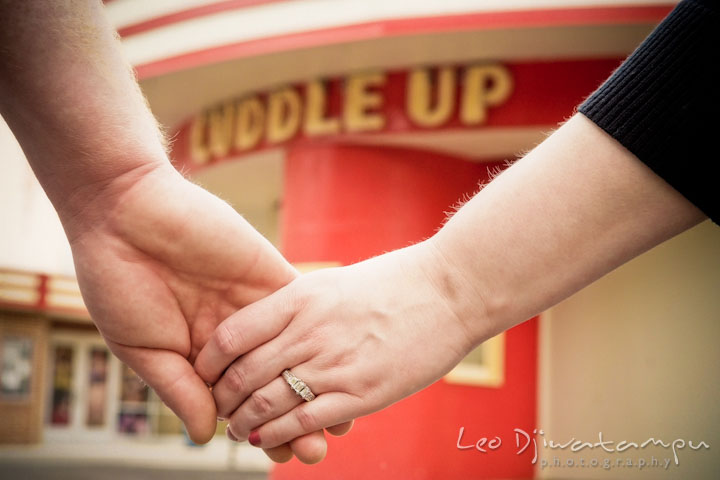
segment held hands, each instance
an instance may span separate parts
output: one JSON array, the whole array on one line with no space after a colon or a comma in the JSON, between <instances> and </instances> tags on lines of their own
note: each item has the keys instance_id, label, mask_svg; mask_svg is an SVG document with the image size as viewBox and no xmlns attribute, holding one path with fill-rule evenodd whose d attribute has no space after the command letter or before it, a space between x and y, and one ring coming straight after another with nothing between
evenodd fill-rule
<instances>
[{"instance_id":1,"label":"held hands","mask_svg":"<svg viewBox=\"0 0 720 480\"><path fill-rule=\"evenodd\" d=\"M480 341L490 336L482 321L482 304L466 290L434 246L431 240L350 266L318 271L302 276L273 294L236 312L218 326L196 359L195 369L203 380L214 385L213 394L220 415L229 419L229 429L234 437L264 448L272 448L297 437L377 411L427 386L449 371ZM317 397L308 403L296 394L280 374L287 368L309 386Z\"/></svg>"},{"instance_id":2,"label":"held hands","mask_svg":"<svg viewBox=\"0 0 720 480\"><path fill-rule=\"evenodd\" d=\"M217 416L228 418L230 434L238 440L250 439L276 461L288 461L294 452L304 463L315 463L325 457L326 447L322 429L339 436L351 429L352 419L381 409L425 387L450 370L477 343L490 335L473 327L483 315L482 303L470 296L431 240L351 266L316 272L300 277L273 247L227 204L187 181L168 165L129 173L114 180L80 212L62 219L70 242L85 303L111 350L139 374L183 421L192 440L206 443L215 432ZM288 368L311 387L317 398L306 404L280 376Z\"/></svg>"},{"instance_id":3,"label":"held hands","mask_svg":"<svg viewBox=\"0 0 720 480\"><path fill-rule=\"evenodd\" d=\"M251 304L290 282L297 273L269 243L227 204L184 179L168 164L142 171L136 170L116 179L90 200L82 202L86 207L73 215L64 215L63 221L73 251L78 279L88 309L111 350L139 374L183 421L191 438L198 443L207 442L215 432L217 415L213 398L207 386L194 370L192 362L220 322L238 309ZM325 456L326 444L321 431L291 442L291 447L303 462L317 462ZM292 457L290 447L284 445L265 452L275 461L285 461ZM340 433L350 428L346 425L333 430Z\"/></svg>"}]
</instances>

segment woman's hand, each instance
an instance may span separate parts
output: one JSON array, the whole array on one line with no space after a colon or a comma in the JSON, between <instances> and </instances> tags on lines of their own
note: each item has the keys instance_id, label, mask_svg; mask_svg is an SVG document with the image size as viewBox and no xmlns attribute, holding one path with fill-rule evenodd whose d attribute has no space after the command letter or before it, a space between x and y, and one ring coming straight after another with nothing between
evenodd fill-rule
<instances>
[{"instance_id":1,"label":"woman's hand","mask_svg":"<svg viewBox=\"0 0 720 480\"><path fill-rule=\"evenodd\" d=\"M134 170L117 178L80 203L70 198L68 204L83 204L84 208L61 214L72 247L78 279L87 308L111 350L157 392L163 400L183 421L191 438L198 443L207 442L215 432L217 415L214 400L207 386L193 369L192 362L219 323L236 310L262 298L291 281L297 274L276 249L226 203L183 178L168 164ZM326 445L321 431L292 443L292 447L302 461L312 463L324 458ZM289 447L284 446L267 452L275 461L285 461L292 457Z\"/></svg>"},{"instance_id":2,"label":"woman's hand","mask_svg":"<svg viewBox=\"0 0 720 480\"><path fill-rule=\"evenodd\" d=\"M482 303L443 260L430 240L352 266L323 270L304 275L274 294L235 313L220 325L197 357L194 368L204 380L214 384L213 392L220 414L229 418L230 429L235 437L265 448L276 446L298 436L379 410L427 386L449 371L477 344L489 335L489 330L476 327L484 321ZM280 376L288 368L309 386L317 397L305 403Z\"/></svg>"}]
</instances>

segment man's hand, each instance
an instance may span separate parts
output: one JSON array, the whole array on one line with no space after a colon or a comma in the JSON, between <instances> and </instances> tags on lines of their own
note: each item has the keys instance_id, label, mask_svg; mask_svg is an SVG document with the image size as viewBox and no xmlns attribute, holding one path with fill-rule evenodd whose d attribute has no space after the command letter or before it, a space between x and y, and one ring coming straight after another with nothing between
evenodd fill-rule
<instances>
[{"instance_id":1,"label":"man's hand","mask_svg":"<svg viewBox=\"0 0 720 480\"><path fill-rule=\"evenodd\" d=\"M208 389L192 369L193 358L217 323L225 316L287 283L296 274L275 249L225 203L183 179L169 164L158 127L143 98L132 71L122 54L117 36L106 19L101 2L25 0L0 2L0 112L14 133L46 193L57 210L72 246L79 281L86 305L114 353L131 366L183 420L193 441L206 442L215 430L215 407ZM301 461L318 461L326 454L322 431L291 442ZM288 460L293 454L287 446L266 452L276 461Z\"/></svg>"},{"instance_id":2,"label":"man's hand","mask_svg":"<svg viewBox=\"0 0 720 480\"><path fill-rule=\"evenodd\" d=\"M201 188L185 180L169 165L133 170L115 180L86 202L86 206L78 215L63 214L74 257L78 279L87 308L112 351L154 389L163 400L183 421L191 438L198 443L208 442L216 430L216 405L207 386L194 371L192 362L220 321L239 309L267 295L291 281L297 274L273 246L228 205ZM320 432L294 442L293 447L301 460L312 463L325 455L325 443ZM267 452L276 462L291 458L288 446Z\"/></svg>"}]
</instances>

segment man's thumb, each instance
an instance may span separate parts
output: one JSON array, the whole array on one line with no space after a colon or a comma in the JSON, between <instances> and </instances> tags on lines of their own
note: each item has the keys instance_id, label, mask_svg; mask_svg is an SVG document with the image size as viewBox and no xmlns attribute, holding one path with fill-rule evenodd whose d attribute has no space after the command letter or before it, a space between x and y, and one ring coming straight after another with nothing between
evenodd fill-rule
<instances>
[{"instance_id":1,"label":"man's thumb","mask_svg":"<svg viewBox=\"0 0 720 480\"><path fill-rule=\"evenodd\" d=\"M183 422L191 441L200 444L207 443L213 436L216 430L217 414L214 400L211 393L205 383L197 374L188 360L176 352L167 350L125 346L112 343L111 348L116 355L139 375L158 395L162 400Z\"/></svg>"}]
</instances>

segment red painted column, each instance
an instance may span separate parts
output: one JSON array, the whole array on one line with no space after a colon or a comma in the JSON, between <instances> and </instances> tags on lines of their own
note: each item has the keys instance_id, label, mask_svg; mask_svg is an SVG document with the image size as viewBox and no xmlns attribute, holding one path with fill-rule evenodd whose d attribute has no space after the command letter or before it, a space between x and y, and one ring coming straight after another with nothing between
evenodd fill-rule
<instances>
[{"instance_id":1,"label":"red painted column","mask_svg":"<svg viewBox=\"0 0 720 480\"><path fill-rule=\"evenodd\" d=\"M313 467L295 461L276 467L270 477L275 480L322 479L463 479L483 477L532 478L531 455L516 455L514 428L521 428L530 433L535 426L537 345L535 320L508 331L506 339L506 383L500 388L451 385L441 381L427 389L380 412L358 420L352 432L343 438L329 437L329 451L326 460ZM486 180L488 164L467 162L447 155L392 148L305 144L296 146L288 152L282 229L284 254L292 262L333 261L348 264L419 241L433 234L454 204L477 189L478 182ZM460 426L465 428L464 444L473 444L482 437L500 437L503 445L493 452L483 453L475 449L459 450L457 445Z\"/></svg>"}]
</instances>

